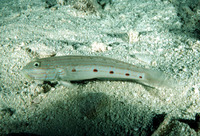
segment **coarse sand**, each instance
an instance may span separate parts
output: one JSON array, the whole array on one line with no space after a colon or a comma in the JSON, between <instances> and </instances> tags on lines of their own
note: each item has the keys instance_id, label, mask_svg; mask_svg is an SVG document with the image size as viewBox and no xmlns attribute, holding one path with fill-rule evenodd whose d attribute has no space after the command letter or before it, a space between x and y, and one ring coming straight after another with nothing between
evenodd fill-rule
<instances>
[{"instance_id":1,"label":"coarse sand","mask_svg":"<svg viewBox=\"0 0 200 136\"><path fill-rule=\"evenodd\" d=\"M0 98L0 135L39 135L43 136L92 135L98 136L107 135L140 135L144 136L151 135L198 135L199 131L200 96L199 92L200 86L200 68L199 64L200 60L200 38L199 34L200 30L200 4L198 0L181 2L168 0L76 0L73 2L69 2L62 0L36 0L32 1L26 0L0 0L0 7ZM97 80L80 82L73 83L74 87L66 87L56 82L41 82L28 80L22 75L21 71L24 66L35 58L39 58L65 55L86 55L105 56L133 64L140 67L162 71L174 80L174 82L165 87L151 87L142 85L135 82L117 81L101 81Z\"/></svg>"}]
</instances>

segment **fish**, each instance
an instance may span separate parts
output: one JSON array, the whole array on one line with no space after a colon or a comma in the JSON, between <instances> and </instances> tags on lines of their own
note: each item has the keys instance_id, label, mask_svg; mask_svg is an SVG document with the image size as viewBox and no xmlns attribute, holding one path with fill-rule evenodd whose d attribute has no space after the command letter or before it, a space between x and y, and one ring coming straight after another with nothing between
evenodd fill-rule
<instances>
[{"instance_id":1,"label":"fish","mask_svg":"<svg viewBox=\"0 0 200 136\"><path fill-rule=\"evenodd\" d=\"M87 56L71 55L66 56L59 56L43 58L39 59L35 59L27 64L27 65L23 67L22 72L25 77L32 80L47 81L64 81L68 82L73 81L77 81L94 79L119 80L124 80L138 82L138 83L150 86L161 86L166 85L168 78L164 72L157 70L153 70L136 66L132 64L118 60L102 56Z\"/></svg>"}]
</instances>

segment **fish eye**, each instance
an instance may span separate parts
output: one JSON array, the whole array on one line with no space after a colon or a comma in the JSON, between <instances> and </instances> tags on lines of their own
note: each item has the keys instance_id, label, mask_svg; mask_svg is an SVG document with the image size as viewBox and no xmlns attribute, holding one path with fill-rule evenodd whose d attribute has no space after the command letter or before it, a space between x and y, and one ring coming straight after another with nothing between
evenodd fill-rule
<instances>
[{"instance_id":1,"label":"fish eye","mask_svg":"<svg viewBox=\"0 0 200 136\"><path fill-rule=\"evenodd\" d=\"M33 66L35 67L39 67L40 65L40 63L38 62L34 62Z\"/></svg>"}]
</instances>

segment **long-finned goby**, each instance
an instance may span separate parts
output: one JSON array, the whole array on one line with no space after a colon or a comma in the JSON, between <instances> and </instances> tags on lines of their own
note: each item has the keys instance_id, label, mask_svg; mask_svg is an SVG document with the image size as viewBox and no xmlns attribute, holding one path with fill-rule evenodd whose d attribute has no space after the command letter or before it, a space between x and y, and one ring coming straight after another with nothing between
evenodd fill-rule
<instances>
[{"instance_id":1,"label":"long-finned goby","mask_svg":"<svg viewBox=\"0 0 200 136\"><path fill-rule=\"evenodd\" d=\"M74 81L92 79L96 78L97 79L106 79L127 80L131 80L139 82L143 84L150 85L150 86L159 85L157 86L163 85L166 80L166 77L164 73L160 71L152 70L144 68L141 68L131 64L117 60L105 57L99 56L74 56L68 55L70 56L63 56L51 57L39 59L37 59L29 63L24 67L22 71L25 76L29 78L34 80L47 81L55 81L53 80L62 81Z\"/></svg>"}]
</instances>

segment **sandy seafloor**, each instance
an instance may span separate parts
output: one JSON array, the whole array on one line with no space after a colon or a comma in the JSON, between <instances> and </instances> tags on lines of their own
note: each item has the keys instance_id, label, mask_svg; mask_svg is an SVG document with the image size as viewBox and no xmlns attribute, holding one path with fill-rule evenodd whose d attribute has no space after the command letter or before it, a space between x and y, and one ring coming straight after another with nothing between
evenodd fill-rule
<instances>
[{"instance_id":1,"label":"sandy seafloor","mask_svg":"<svg viewBox=\"0 0 200 136\"><path fill-rule=\"evenodd\" d=\"M199 76L200 72L199 60L200 54L200 44L199 31L195 31L199 22L191 19L183 20L193 15L198 18L200 12L198 8L191 10L186 1L181 11L176 1L146 0L112 0L110 4L106 4L101 10L100 6L96 6L93 10L81 10L72 5L68 4L62 5L63 3L47 7L44 2L38 0L30 2L27 0L1 0L0 13L0 89L0 135L21 133L48 136L79 135L140 135L144 136L149 135L198 135L198 123L199 117L195 118L200 111ZM163 71L166 75L170 76L175 82L164 87L160 86L151 88L135 82L117 81L99 81L97 80L78 83L74 83L74 87L66 87L56 83L40 83L26 79L20 72L25 65L36 57L40 58L52 56L54 55L58 56L67 55L89 55L104 56L124 61L142 67Z\"/></svg>"}]
</instances>

